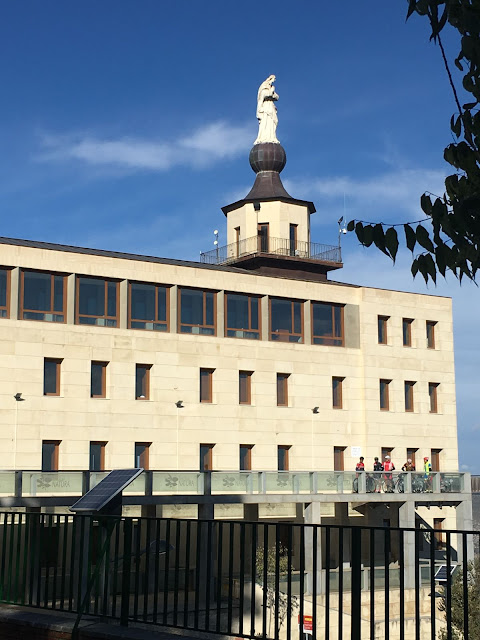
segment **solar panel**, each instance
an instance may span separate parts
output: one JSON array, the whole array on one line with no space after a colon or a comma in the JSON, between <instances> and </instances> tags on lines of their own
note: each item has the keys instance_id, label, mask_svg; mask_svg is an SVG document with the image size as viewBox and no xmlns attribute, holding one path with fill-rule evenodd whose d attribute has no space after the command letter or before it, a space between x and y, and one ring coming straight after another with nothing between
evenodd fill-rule
<instances>
[{"instance_id":1,"label":"solar panel","mask_svg":"<svg viewBox=\"0 0 480 640\"><path fill-rule=\"evenodd\" d=\"M99 511L103 508L137 477L143 472L143 468L135 469L120 469L111 471L108 475L70 507L71 511L79 512L88 511Z\"/></svg>"},{"instance_id":2,"label":"solar panel","mask_svg":"<svg viewBox=\"0 0 480 640\"><path fill-rule=\"evenodd\" d=\"M447 569L447 565L441 565L437 571L435 575L435 580L438 582L447 582L447 575L448 577ZM451 565L451 569L450 574L452 576L455 570L457 565L455 564L456 565Z\"/></svg>"}]
</instances>

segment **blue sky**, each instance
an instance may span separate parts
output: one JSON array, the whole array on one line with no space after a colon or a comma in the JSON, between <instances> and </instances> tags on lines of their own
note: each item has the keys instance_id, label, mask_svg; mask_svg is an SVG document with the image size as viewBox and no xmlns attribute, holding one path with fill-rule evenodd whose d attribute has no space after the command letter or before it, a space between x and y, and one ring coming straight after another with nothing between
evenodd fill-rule
<instances>
[{"instance_id":1,"label":"blue sky","mask_svg":"<svg viewBox=\"0 0 480 640\"><path fill-rule=\"evenodd\" d=\"M212 249L213 229L218 227L225 243L224 218L219 208L245 195L254 181L247 154L256 136L255 102L258 85L272 72L277 76L279 123L277 135L287 151L288 163L281 177L292 196L314 200L318 211L312 218L312 241L335 244L338 218L345 212L347 218L400 223L422 217L418 203L423 190L442 194L442 180L449 168L443 161L443 148L450 142L449 119L455 108L438 49L428 41L427 23L417 16L405 24L406 2L402 0L375 3L299 1L254 2L137 0L84 0L80 3L25 0L0 7L0 51L2 87L0 106L0 205L3 213L1 235L196 260L200 251ZM460 466L480 474L478 455L480 420L476 406L480 342L475 319L480 313L478 289L467 282L460 287L453 277L430 288L410 276L407 252L401 255L396 267L375 250L363 250L351 234L344 239L344 270L337 278L365 285L451 295L454 303ZM447 50L456 51L454 35L444 34Z\"/></svg>"}]
</instances>

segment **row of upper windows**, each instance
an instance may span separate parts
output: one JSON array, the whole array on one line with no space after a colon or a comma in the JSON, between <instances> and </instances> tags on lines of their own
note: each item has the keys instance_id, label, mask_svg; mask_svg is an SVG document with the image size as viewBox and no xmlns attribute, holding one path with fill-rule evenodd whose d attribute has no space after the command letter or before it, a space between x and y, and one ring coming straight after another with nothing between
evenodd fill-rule
<instances>
[{"instance_id":1,"label":"row of upper windows","mask_svg":"<svg viewBox=\"0 0 480 640\"><path fill-rule=\"evenodd\" d=\"M44 358L44 395L51 396L60 396L61 359ZM106 382L107 362L91 361L91 372L90 395L93 398L106 398ZM135 364L135 399L140 400L150 400L150 374L152 365L146 364ZM199 372L199 402L204 403L213 403L213 389L214 369L201 368ZM253 371L239 371L238 384L238 391L239 405L252 405L252 383ZM289 403L288 385L290 374L286 373L276 373L276 384L277 406L288 407ZM343 391L345 378L334 376L332 380L332 409L343 409ZM405 412L414 412L414 387L417 382L409 381L404 381ZM389 389L391 380L380 379L380 410L390 410L390 405ZM438 393L439 383L428 382L428 390L431 413L438 413Z\"/></svg>"},{"instance_id":2,"label":"row of upper windows","mask_svg":"<svg viewBox=\"0 0 480 640\"><path fill-rule=\"evenodd\" d=\"M390 316L378 315L378 343L385 345L389 343L388 338L389 333L388 328L391 320ZM413 345L412 338L412 331L415 320L410 318L402 318L402 336L403 346L410 347ZM431 349L435 349L435 329L436 321L427 320L425 323L425 336L427 348Z\"/></svg>"}]
</instances>

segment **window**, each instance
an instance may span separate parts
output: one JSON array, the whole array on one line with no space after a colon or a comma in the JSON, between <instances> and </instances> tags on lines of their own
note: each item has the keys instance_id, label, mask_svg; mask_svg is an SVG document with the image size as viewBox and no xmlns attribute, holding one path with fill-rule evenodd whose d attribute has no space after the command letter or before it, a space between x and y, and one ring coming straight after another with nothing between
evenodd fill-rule
<instances>
[{"instance_id":1,"label":"window","mask_svg":"<svg viewBox=\"0 0 480 640\"><path fill-rule=\"evenodd\" d=\"M106 398L106 371L108 362L101 362L91 361L91 390L90 394L92 398Z\"/></svg>"},{"instance_id":2,"label":"window","mask_svg":"<svg viewBox=\"0 0 480 640\"><path fill-rule=\"evenodd\" d=\"M335 304L316 302L312 302L312 339L314 344L333 346L344 346L344 306Z\"/></svg>"},{"instance_id":3,"label":"window","mask_svg":"<svg viewBox=\"0 0 480 640\"><path fill-rule=\"evenodd\" d=\"M10 287L10 270L2 267L0 269L0 317L7 318L9 317L9 309Z\"/></svg>"},{"instance_id":4,"label":"window","mask_svg":"<svg viewBox=\"0 0 480 640\"><path fill-rule=\"evenodd\" d=\"M392 458L392 453L394 449L395 448L389 447L382 447L381 452L381 456L382 465L385 460L385 457L388 456L391 458Z\"/></svg>"},{"instance_id":5,"label":"window","mask_svg":"<svg viewBox=\"0 0 480 640\"><path fill-rule=\"evenodd\" d=\"M303 342L303 304L299 301L277 298L270 298L270 339L274 340L299 343Z\"/></svg>"},{"instance_id":6,"label":"window","mask_svg":"<svg viewBox=\"0 0 480 640\"><path fill-rule=\"evenodd\" d=\"M436 322L434 321L427 321L426 324L426 330L427 348L431 349L435 349L435 328Z\"/></svg>"},{"instance_id":7,"label":"window","mask_svg":"<svg viewBox=\"0 0 480 640\"><path fill-rule=\"evenodd\" d=\"M294 256L296 255L297 245L297 231L298 225L294 224L290 224L289 227L289 250L290 256Z\"/></svg>"},{"instance_id":8,"label":"window","mask_svg":"<svg viewBox=\"0 0 480 640\"><path fill-rule=\"evenodd\" d=\"M168 331L169 295L169 288L160 285L132 282L129 285L129 327L133 329L138 329L158 331Z\"/></svg>"},{"instance_id":9,"label":"window","mask_svg":"<svg viewBox=\"0 0 480 640\"><path fill-rule=\"evenodd\" d=\"M200 371L200 403L212 403L212 395L213 369L205 369L201 368Z\"/></svg>"},{"instance_id":10,"label":"window","mask_svg":"<svg viewBox=\"0 0 480 640\"><path fill-rule=\"evenodd\" d=\"M340 410L343 406L342 390L344 377L332 377L332 407Z\"/></svg>"},{"instance_id":11,"label":"window","mask_svg":"<svg viewBox=\"0 0 480 640\"><path fill-rule=\"evenodd\" d=\"M290 374L277 373L277 406L288 407L288 379Z\"/></svg>"},{"instance_id":12,"label":"window","mask_svg":"<svg viewBox=\"0 0 480 640\"><path fill-rule=\"evenodd\" d=\"M416 382L410 381L405 381L404 386L405 408L405 412L414 412L414 400L413 389Z\"/></svg>"},{"instance_id":13,"label":"window","mask_svg":"<svg viewBox=\"0 0 480 640\"><path fill-rule=\"evenodd\" d=\"M61 441L44 440L42 443L42 457L41 470L45 472L58 471L59 465L59 446Z\"/></svg>"},{"instance_id":14,"label":"window","mask_svg":"<svg viewBox=\"0 0 480 640\"><path fill-rule=\"evenodd\" d=\"M243 294L225 293L226 322L225 335L229 337L256 339L260 339L260 302L258 297Z\"/></svg>"},{"instance_id":15,"label":"window","mask_svg":"<svg viewBox=\"0 0 480 640\"><path fill-rule=\"evenodd\" d=\"M432 472L439 472L440 470L440 455L442 450L440 449L431 449L431 457L430 461L432 466Z\"/></svg>"},{"instance_id":16,"label":"window","mask_svg":"<svg viewBox=\"0 0 480 640\"><path fill-rule=\"evenodd\" d=\"M269 223L259 223L257 227L258 241L258 251L264 253L268 253L269 249Z\"/></svg>"},{"instance_id":17,"label":"window","mask_svg":"<svg viewBox=\"0 0 480 640\"><path fill-rule=\"evenodd\" d=\"M152 443L142 442L136 442L134 452L134 467L137 468L149 469L149 450Z\"/></svg>"},{"instance_id":18,"label":"window","mask_svg":"<svg viewBox=\"0 0 480 640\"><path fill-rule=\"evenodd\" d=\"M252 468L251 460L252 454L253 445L242 445L241 443L239 453L240 453L239 466L240 470L251 470Z\"/></svg>"},{"instance_id":19,"label":"window","mask_svg":"<svg viewBox=\"0 0 480 640\"><path fill-rule=\"evenodd\" d=\"M44 358L44 386L43 393L47 396L60 396L60 372L62 359Z\"/></svg>"},{"instance_id":20,"label":"window","mask_svg":"<svg viewBox=\"0 0 480 640\"><path fill-rule=\"evenodd\" d=\"M410 347L412 346L412 326L413 320L411 319L403 318L402 323L403 346Z\"/></svg>"},{"instance_id":21,"label":"window","mask_svg":"<svg viewBox=\"0 0 480 640\"><path fill-rule=\"evenodd\" d=\"M291 446L289 445L278 445L277 449L278 467L278 471L289 471L289 453Z\"/></svg>"},{"instance_id":22,"label":"window","mask_svg":"<svg viewBox=\"0 0 480 640\"><path fill-rule=\"evenodd\" d=\"M251 405L251 384L252 372L240 371L239 374L239 404L244 404Z\"/></svg>"},{"instance_id":23,"label":"window","mask_svg":"<svg viewBox=\"0 0 480 640\"><path fill-rule=\"evenodd\" d=\"M444 518L434 518L433 522L434 524L434 530L435 548L438 550L444 549L445 543L442 531L443 527Z\"/></svg>"},{"instance_id":24,"label":"window","mask_svg":"<svg viewBox=\"0 0 480 640\"><path fill-rule=\"evenodd\" d=\"M407 460L411 460L414 466L416 465L416 452L419 450L416 448L407 448Z\"/></svg>"},{"instance_id":25,"label":"window","mask_svg":"<svg viewBox=\"0 0 480 640\"><path fill-rule=\"evenodd\" d=\"M389 410L389 385L392 380L380 379L379 387L380 389L380 409L387 411Z\"/></svg>"},{"instance_id":26,"label":"window","mask_svg":"<svg viewBox=\"0 0 480 640\"><path fill-rule=\"evenodd\" d=\"M382 316L378 315L378 344L387 344L387 324L389 317L387 316Z\"/></svg>"},{"instance_id":27,"label":"window","mask_svg":"<svg viewBox=\"0 0 480 640\"><path fill-rule=\"evenodd\" d=\"M138 400L149 400L150 386L150 373L151 365L136 364L135 391L135 398Z\"/></svg>"},{"instance_id":28,"label":"window","mask_svg":"<svg viewBox=\"0 0 480 640\"><path fill-rule=\"evenodd\" d=\"M213 467L213 452L214 444L200 444L200 471L211 471Z\"/></svg>"},{"instance_id":29,"label":"window","mask_svg":"<svg viewBox=\"0 0 480 640\"><path fill-rule=\"evenodd\" d=\"M216 335L216 330L215 316L216 312L216 296L214 292L183 288L179 289L180 325L180 332L207 335Z\"/></svg>"},{"instance_id":30,"label":"window","mask_svg":"<svg viewBox=\"0 0 480 640\"><path fill-rule=\"evenodd\" d=\"M439 383L429 383L428 386L430 406L430 413L437 413L438 411L437 396L437 392L439 385Z\"/></svg>"},{"instance_id":31,"label":"window","mask_svg":"<svg viewBox=\"0 0 480 640\"><path fill-rule=\"evenodd\" d=\"M77 278L77 297L76 301L77 323L91 325L112 327L116 327L118 319L118 282L104 279L79 276Z\"/></svg>"},{"instance_id":32,"label":"window","mask_svg":"<svg viewBox=\"0 0 480 640\"><path fill-rule=\"evenodd\" d=\"M346 447L334 447L334 470L337 471L344 471L344 454Z\"/></svg>"},{"instance_id":33,"label":"window","mask_svg":"<svg viewBox=\"0 0 480 640\"><path fill-rule=\"evenodd\" d=\"M106 442L90 442L89 461L89 471L105 471L105 452Z\"/></svg>"},{"instance_id":34,"label":"window","mask_svg":"<svg viewBox=\"0 0 480 640\"><path fill-rule=\"evenodd\" d=\"M65 301L66 279L64 276L34 271L21 271L20 296L20 318L26 320L34 320L54 322L65 322L65 317L64 313Z\"/></svg>"},{"instance_id":35,"label":"window","mask_svg":"<svg viewBox=\"0 0 480 640\"><path fill-rule=\"evenodd\" d=\"M240 244L240 227L236 227L234 230L235 234L235 239L236 257L237 257L241 255Z\"/></svg>"}]
</instances>

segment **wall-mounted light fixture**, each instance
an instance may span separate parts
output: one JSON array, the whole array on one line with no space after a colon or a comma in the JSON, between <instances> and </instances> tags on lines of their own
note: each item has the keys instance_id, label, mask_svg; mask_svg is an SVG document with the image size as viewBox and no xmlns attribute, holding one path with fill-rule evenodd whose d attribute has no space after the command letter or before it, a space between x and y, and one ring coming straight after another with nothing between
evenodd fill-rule
<instances>
[{"instance_id":1,"label":"wall-mounted light fixture","mask_svg":"<svg viewBox=\"0 0 480 640\"><path fill-rule=\"evenodd\" d=\"M180 400L175 403L175 404L177 408L184 408L183 401L184 400Z\"/></svg>"},{"instance_id":2,"label":"wall-mounted light fixture","mask_svg":"<svg viewBox=\"0 0 480 640\"><path fill-rule=\"evenodd\" d=\"M312 409L313 414L318 414L319 412L319 408L320 407L316 406Z\"/></svg>"},{"instance_id":3,"label":"wall-mounted light fixture","mask_svg":"<svg viewBox=\"0 0 480 640\"><path fill-rule=\"evenodd\" d=\"M261 206L260 203L261 202L254 202L253 204L255 212L256 211L260 211Z\"/></svg>"},{"instance_id":4,"label":"wall-mounted light fixture","mask_svg":"<svg viewBox=\"0 0 480 640\"><path fill-rule=\"evenodd\" d=\"M23 401L26 399L22 398L22 393L18 392L14 395L14 397L17 402L19 401Z\"/></svg>"}]
</instances>

